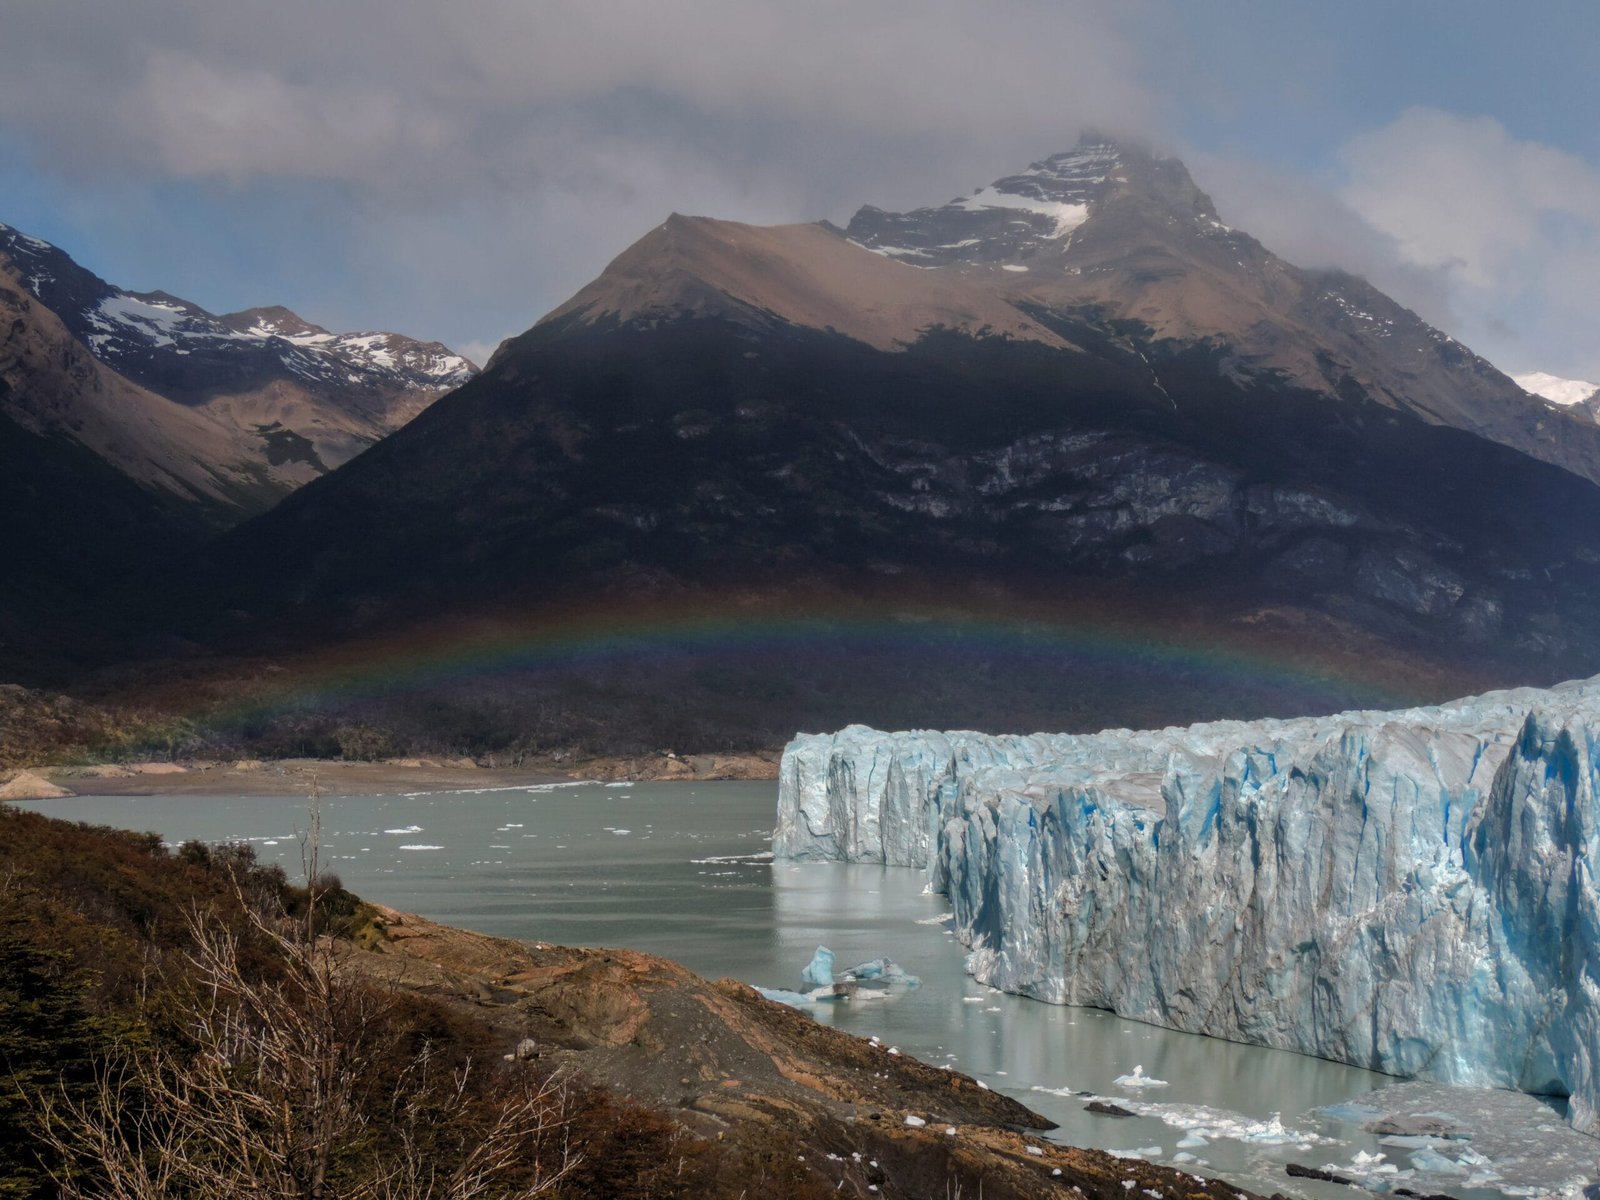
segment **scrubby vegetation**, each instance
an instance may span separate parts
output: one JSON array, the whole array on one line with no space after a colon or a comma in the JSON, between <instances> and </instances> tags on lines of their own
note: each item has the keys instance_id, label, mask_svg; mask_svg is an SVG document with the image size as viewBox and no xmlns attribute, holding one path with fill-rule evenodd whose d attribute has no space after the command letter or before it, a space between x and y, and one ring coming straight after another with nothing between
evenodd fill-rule
<instances>
[{"instance_id":1,"label":"scrubby vegetation","mask_svg":"<svg viewBox=\"0 0 1600 1200\"><path fill-rule=\"evenodd\" d=\"M820 1195L780 1135L768 1146L742 1136L710 1142L659 1112L534 1063L502 1061L504 1035L455 1006L369 983L341 969L341 944L374 937L373 912L326 875L313 890L291 885L280 869L258 865L247 848L188 844L171 853L155 837L68 824L0 804L0 1197L12 1200L51 1196L153 1200L157 1197L378 1198L555 1196L567 1200L732 1196L753 1185L772 1198Z\"/></svg>"},{"instance_id":2,"label":"scrubby vegetation","mask_svg":"<svg viewBox=\"0 0 1600 1200\"><path fill-rule=\"evenodd\" d=\"M194 723L172 714L145 708L95 704L54 693L0 683L0 770L22 766L174 756L199 743L202 736Z\"/></svg>"}]
</instances>

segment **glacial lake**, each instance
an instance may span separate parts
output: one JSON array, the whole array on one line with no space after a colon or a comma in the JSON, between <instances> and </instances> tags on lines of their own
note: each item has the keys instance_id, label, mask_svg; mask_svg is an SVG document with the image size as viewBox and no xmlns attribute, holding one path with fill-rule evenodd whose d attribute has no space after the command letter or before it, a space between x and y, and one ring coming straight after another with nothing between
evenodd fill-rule
<instances>
[{"instance_id":1,"label":"glacial lake","mask_svg":"<svg viewBox=\"0 0 1600 1200\"><path fill-rule=\"evenodd\" d=\"M1055 1139L1172 1164L1262 1191L1321 1198L1350 1197L1349 1188L1286 1177L1291 1161L1388 1187L1462 1197L1561 1195L1576 1180L1600 1177L1600 1143L1568 1131L1554 1110L1529 1097L1413 1084L1312 1058L1162 1030L1094 1010L1059 1007L995 992L966 977L943 897L924 893L921 871L856 865L774 863L769 856L777 785L769 783L553 785L469 791L322 798L323 861L352 890L374 901L489 934L566 944L626 946L670 957L711 978L729 976L768 988L793 988L818 944L834 950L840 968L887 954L921 979L922 986L891 1000L815 1006L816 1019L967 1073L1061 1123ZM305 799L269 797L70 797L26 806L55 817L158 832L167 840L250 841L263 861L278 861L298 877L310 814ZM1472 1127L1471 1139L1378 1138L1361 1125L1398 1108L1414 1114L1441 1114ZM1138 1112L1121 1119L1085 1113L1087 1092ZM1136 1070L1166 1086L1131 1087L1115 1082Z\"/></svg>"}]
</instances>

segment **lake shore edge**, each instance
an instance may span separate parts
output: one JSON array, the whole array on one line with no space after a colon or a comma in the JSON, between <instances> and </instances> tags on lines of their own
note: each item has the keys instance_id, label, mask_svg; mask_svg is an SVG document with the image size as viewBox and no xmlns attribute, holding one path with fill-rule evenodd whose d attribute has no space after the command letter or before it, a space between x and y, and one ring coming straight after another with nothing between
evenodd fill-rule
<instances>
[{"instance_id":1,"label":"lake shore edge","mask_svg":"<svg viewBox=\"0 0 1600 1200\"><path fill-rule=\"evenodd\" d=\"M412 758L371 761L312 759L154 762L32 767L0 775L0 794L11 801L57 797L63 794L128 796L179 795L277 796L306 794L315 788L325 794L375 794L398 792L469 790L543 785L591 780L610 782L694 782L777 779L781 748L737 754L664 754L535 761L516 766L481 766L468 757Z\"/></svg>"}]
</instances>

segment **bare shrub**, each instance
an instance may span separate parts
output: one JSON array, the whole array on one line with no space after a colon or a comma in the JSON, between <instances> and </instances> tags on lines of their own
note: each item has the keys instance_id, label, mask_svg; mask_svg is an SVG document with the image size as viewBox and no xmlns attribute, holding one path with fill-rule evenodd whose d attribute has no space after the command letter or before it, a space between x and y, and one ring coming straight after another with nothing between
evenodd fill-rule
<instances>
[{"instance_id":1,"label":"bare shrub","mask_svg":"<svg viewBox=\"0 0 1600 1200\"><path fill-rule=\"evenodd\" d=\"M565 1082L520 1068L487 1100L471 1064L443 1067L427 1044L396 1071L377 1068L394 1057L393 998L347 976L332 938L317 932L315 881L305 916L294 919L249 906L242 934L199 911L190 913L185 985L175 990L165 1022L177 1035L176 1045L124 1048L102 1063L88 1095L61 1092L40 1100L38 1133L63 1164L52 1175L63 1200L398 1200L521 1200L551 1193L579 1162L569 1138L571 1107ZM257 972L252 941L261 943L275 969Z\"/></svg>"}]
</instances>

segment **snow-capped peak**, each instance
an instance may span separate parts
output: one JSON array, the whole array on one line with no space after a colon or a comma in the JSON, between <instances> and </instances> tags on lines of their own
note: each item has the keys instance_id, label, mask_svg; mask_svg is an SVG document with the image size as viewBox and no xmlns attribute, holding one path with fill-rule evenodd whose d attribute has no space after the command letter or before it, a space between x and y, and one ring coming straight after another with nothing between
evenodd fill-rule
<instances>
[{"instance_id":1,"label":"snow-capped peak","mask_svg":"<svg viewBox=\"0 0 1600 1200\"><path fill-rule=\"evenodd\" d=\"M1012 209L1049 218L1055 226L1049 237L1062 238L1082 224L1088 217L1090 200L1120 160L1120 151L1109 143L1091 142L1032 164L1022 173L1001 179L969 196L952 201L948 207L974 211L986 209Z\"/></svg>"},{"instance_id":2,"label":"snow-capped peak","mask_svg":"<svg viewBox=\"0 0 1600 1200\"><path fill-rule=\"evenodd\" d=\"M1600 384L1578 379L1569 379L1543 372L1531 372L1511 376L1524 391L1557 405L1564 406L1577 405L1596 398L1596 393L1600 391Z\"/></svg>"},{"instance_id":3,"label":"snow-capped peak","mask_svg":"<svg viewBox=\"0 0 1600 1200\"><path fill-rule=\"evenodd\" d=\"M255 308L219 316L164 292L137 293L117 288L77 264L61 249L0 223L0 250L14 262L26 287L104 362L157 391L189 394L212 387L247 388L286 373L308 384L384 392L398 388L437 391L461 386L476 374L476 366L441 344L383 332L333 333L280 306Z\"/></svg>"},{"instance_id":4,"label":"snow-capped peak","mask_svg":"<svg viewBox=\"0 0 1600 1200\"><path fill-rule=\"evenodd\" d=\"M1123 157L1119 147L1101 140L1086 137L1075 149L1034 162L1022 172L1002 178L942 206L895 214L867 206L851 222L847 235L860 246L897 260L924 267L960 262L987 262L1015 270L1026 269L1019 260L1065 246L1071 234L1088 220L1093 202L1100 197Z\"/></svg>"}]
</instances>

